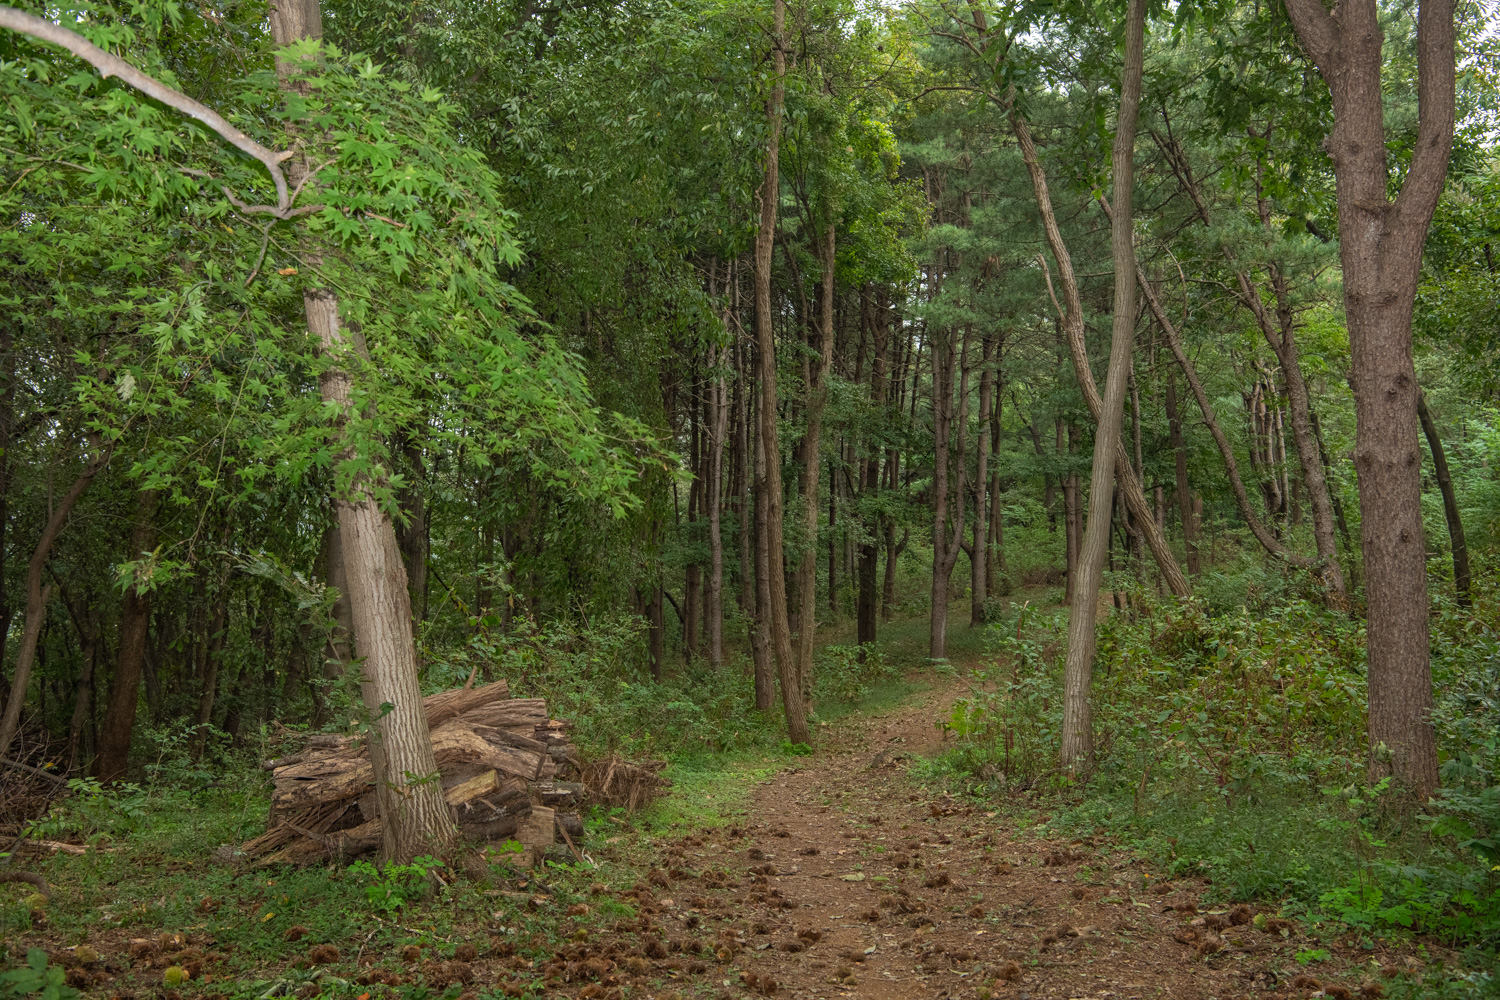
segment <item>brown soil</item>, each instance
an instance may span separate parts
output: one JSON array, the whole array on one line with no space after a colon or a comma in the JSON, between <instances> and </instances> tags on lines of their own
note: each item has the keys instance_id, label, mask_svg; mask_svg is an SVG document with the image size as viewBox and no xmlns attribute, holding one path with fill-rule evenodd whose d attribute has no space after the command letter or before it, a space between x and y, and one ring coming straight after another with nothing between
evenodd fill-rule
<instances>
[{"instance_id":1,"label":"brown soil","mask_svg":"<svg viewBox=\"0 0 1500 1000\"><path fill-rule=\"evenodd\" d=\"M681 984L731 988L726 994L765 993L794 998L865 997L875 1000L976 997L1119 998L1344 995L1379 996L1378 965L1336 960L1305 975L1292 956L1312 946L1295 928L1262 930L1250 923L1255 910L1205 904L1202 883L1159 881L1133 856L1101 842L1044 840L1022 835L997 814L914 786L904 761L941 749L936 722L960 691L956 685L887 715L857 720L825 732L824 753L763 783L755 794L747 827L698 834L663 846L654 898L646 905L676 947L696 939L710 945L709 967Z\"/></svg>"}]
</instances>

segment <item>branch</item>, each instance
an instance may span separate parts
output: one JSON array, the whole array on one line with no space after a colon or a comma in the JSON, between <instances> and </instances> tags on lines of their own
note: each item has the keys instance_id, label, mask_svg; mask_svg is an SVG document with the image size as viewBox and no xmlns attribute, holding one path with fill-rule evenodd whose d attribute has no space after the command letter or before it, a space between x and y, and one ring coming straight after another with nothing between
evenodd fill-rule
<instances>
[{"instance_id":1,"label":"branch","mask_svg":"<svg viewBox=\"0 0 1500 1000\"><path fill-rule=\"evenodd\" d=\"M1332 85L1333 61L1337 58L1342 39L1340 27L1324 6L1322 0L1285 0L1285 6L1300 42L1327 81Z\"/></svg>"},{"instance_id":2,"label":"branch","mask_svg":"<svg viewBox=\"0 0 1500 1000\"><path fill-rule=\"evenodd\" d=\"M113 76L142 93L202 123L240 150L262 163L270 174L278 194L278 207L266 211L285 213L290 207L291 201L285 177L280 167L280 162L293 154L289 151L277 153L259 144L208 107L147 75L124 60L99 48L77 33L39 17L7 6L0 6L0 27L59 46L97 69L105 80Z\"/></svg>"},{"instance_id":3,"label":"branch","mask_svg":"<svg viewBox=\"0 0 1500 1000\"><path fill-rule=\"evenodd\" d=\"M1444 188L1453 140L1456 96L1454 10L1454 0L1421 0L1417 29L1418 81L1418 134L1409 169L1395 203L1393 224L1398 236L1420 248L1425 239L1428 222Z\"/></svg>"}]
</instances>

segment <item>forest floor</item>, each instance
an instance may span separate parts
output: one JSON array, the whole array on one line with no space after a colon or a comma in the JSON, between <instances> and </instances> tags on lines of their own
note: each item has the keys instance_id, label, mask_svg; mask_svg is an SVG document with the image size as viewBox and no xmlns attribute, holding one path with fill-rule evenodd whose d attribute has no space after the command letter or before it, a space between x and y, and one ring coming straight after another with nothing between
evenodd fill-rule
<instances>
[{"instance_id":1,"label":"forest floor","mask_svg":"<svg viewBox=\"0 0 1500 1000\"><path fill-rule=\"evenodd\" d=\"M1330 943L1303 940L1296 926L1274 918L1264 930L1253 923L1254 909L1203 904L1203 883L1155 880L1137 856L1104 843L1039 839L1010 823L1004 815L919 786L909 777L906 761L941 750L943 719L966 686L956 678L877 715L849 717L818 742L829 749L763 780L754 791L743 826L697 831L663 844L656 858L654 905L671 934L707 934L737 953L722 985L799 998L868 997L873 1000L952 997L1195 998L1283 995L1378 995L1381 966L1393 969L1401 956L1350 948L1347 960L1328 952L1316 978L1303 972L1296 955Z\"/></svg>"},{"instance_id":2,"label":"forest floor","mask_svg":"<svg viewBox=\"0 0 1500 1000\"><path fill-rule=\"evenodd\" d=\"M1162 877L1139 853L1105 839L1064 840L1047 831L1046 800L985 803L924 782L925 760L944 751L943 721L968 689L968 667L980 664L978 629L956 630L953 672L922 668L818 726L817 749L726 760L704 770L674 769L675 792L637 815L606 814L589 821L588 864L556 863L529 873L495 866L450 873L443 888L342 866L271 870L215 863L208 814L189 814L194 829L175 842L152 837L78 854L25 859L51 881L55 898L42 913L5 910L4 937L13 965L38 946L89 996L172 1000L324 996L339 1000L495 1000L501 997L697 1000L773 995L794 1000L968 998L1182 998L1379 996L1381 975L1416 966L1422 946L1329 934L1250 907L1211 903L1211 885ZM254 829L261 800L247 797L229 830ZM916 624L904 640L892 629L894 654L915 667ZM383 885L408 897L398 909L378 901Z\"/></svg>"}]
</instances>

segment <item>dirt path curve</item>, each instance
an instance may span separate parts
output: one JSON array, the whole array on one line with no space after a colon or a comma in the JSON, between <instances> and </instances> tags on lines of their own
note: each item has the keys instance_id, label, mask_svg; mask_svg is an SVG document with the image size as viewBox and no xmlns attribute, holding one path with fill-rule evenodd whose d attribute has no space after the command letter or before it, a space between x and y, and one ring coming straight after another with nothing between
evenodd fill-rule
<instances>
[{"instance_id":1,"label":"dirt path curve","mask_svg":"<svg viewBox=\"0 0 1500 1000\"><path fill-rule=\"evenodd\" d=\"M1289 943L1242 923L1250 914L1195 910L1201 885L1159 885L1132 858L1103 844L1023 839L1000 818L940 794L925 794L909 775L908 758L939 751L942 736L936 725L963 690L955 680L883 715L860 718L822 730L820 753L764 782L756 792L745 827L698 834L667 845L655 882L678 897L669 911L687 938L674 941L673 950L715 952L720 964L706 974L743 996L745 991L803 999L844 997L898 1000L925 998L1229 998L1275 990L1277 977L1269 964Z\"/></svg>"}]
</instances>

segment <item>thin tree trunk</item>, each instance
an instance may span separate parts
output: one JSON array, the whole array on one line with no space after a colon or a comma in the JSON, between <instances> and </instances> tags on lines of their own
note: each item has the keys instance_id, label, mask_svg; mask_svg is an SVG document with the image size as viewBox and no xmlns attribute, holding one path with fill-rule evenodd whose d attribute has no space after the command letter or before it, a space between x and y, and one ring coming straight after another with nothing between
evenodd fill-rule
<instances>
[{"instance_id":1,"label":"thin tree trunk","mask_svg":"<svg viewBox=\"0 0 1500 1000\"><path fill-rule=\"evenodd\" d=\"M1169 371L1165 394L1165 407L1169 423L1169 444L1175 455L1175 494L1182 528L1188 573L1196 577L1200 571L1197 543L1197 527L1193 512L1192 499L1188 476L1187 456L1181 416L1178 406L1175 373Z\"/></svg>"},{"instance_id":2,"label":"thin tree trunk","mask_svg":"<svg viewBox=\"0 0 1500 1000\"><path fill-rule=\"evenodd\" d=\"M1112 167L1115 214L1112 224L1112 250L1114 277L1113 327L1109 362L1095 442L1087 519L1079 559L1079 579L1069 616L1068 645L1064 668L1064 701L1060 759L1064 767L1080 772L1093 766L1093 742L1090 688L1095 648L1098 595L1106 552L1115 485L1114 468L1119 445L1136 312L1135 256L1133 242L1133 171L1136 122L1140 97L1144 47L1144 0L1129 0L1125 24L1125 55Z\"/></svg>"},{"instance_id":3,"label":"thin tree trunk","mask_svg":"<svg viewBox=\"0 0 1500 1000\"><path fill-rule=\"evenodd\" d=\"M1471 579L1465 534L1445 453L1435 422L1426 403L1424 393L1417 392L1418 417L1433 458L1436 479L1442 495L1452 551L1457 602L1462 607L1469 607Z\"/></svg>"},{"instance_id":4,"label":"thin tree trunk","mask_svg":"<svg viewBox=\"0 0 1500 1000\"><path fill-rule=\"evenodd\" d=\"M705 502L709 521L710 561L706 615L709 661L714 668L722 667L724 660L723 621L724 551L722 533L722 496L723 457L729 410L729 403L724 378L715 376L712 383L712 402L707 485ZM715 350L714 359L716 364L721 362Z\"/></svg>"},{"instance_id":5,"label":"thin tree trunk","mask_svg":"<svg viewBox=\"0 0 1500 1000\"><path fill-rule=\"evenodd\" d=\"M990 425L994 376L993 366L994 337L984 337L982 349L982 366L979 390L978 430L976 446L975 509L970 557L971 567L971 626L981 626L985 620L985 608L988 596L987 584L989 527L988 523L989 505L986 494L990 484L989 459L992 436Z\"/></svg>"},{"instance_id":6,"label":"thin tree trunk","mask_svg":"<svg viewBox=\"0 0 1500 1000\"><path fill-rule=\"evenodd\" d=\"M811 711L812 684L817 557L817 539L820 516L819 502L822 418L828 395L828 382L834 348L835 230L833 222L829 220L824 229L821 251L823 278L819 308L820 351L814 376L807 384L806 417L807 424L802 446L804 462L804 527L806 541L798 576L801 626L798 634L797 677L806 711ZM829 492L831 497L834 485L830 474Z\"/></svg>"},{"instance_id":7,"label":"thin tree trunk","mask_svg":"<svg viewBox=\"0 0 1500 1000\"><path fill-rule=\"evenodd\" d=\"M935 661L946 660L946 633L951 575L961 548L964 527L965 475L963 448L966 433L969 329L965 325L961 350L954 342L954 330L938 333L933 372L934 472L933 501L933 569L932 573L929 658ZM950 464L950 438L956 429L957 433ZM950 484L950 465L958 472ZM954 399L955 381L957 385L957 414Z\"/></svg>"},{"instance_id":8,"label":"thin tree trunk","mask_svg":"<svg viewBox=\"0 0 1500 1000\"><path fill-rule=\"evenodd\" d=\"M859 556L859 588L857 600L857 642L862 645L876 641L878 624L879 586L879 540L888 518L882 514L877 514L872 524L867 525L867 538L861 541ZM875 304L871 321L874 354L871 382L872 408L879 414L887 408L888 355L890 330L889 325L889 312L883 294ZM861 491L866 496L875 494L881 487L881 449L876 441L868 439L868 453L863 463Z\"/></svg>"},{"instance_id":9,"label":"thin tree trunk","mask_svg":"<svg viewBox=\"0 0 1500 1000\"><path fill-rule=\"evenodd\" d=\"M23 629L11 686L0 721L0 756L4 756L17 732L34 661L47 603L52 591L51 583L43 584L42 577L53 546L60 535L76 503L110 459L110 449L106 448L87 462L84 469L52 512L33 551L28 567L26 588L27 600Z\"/></svg>"},{"instance_id":10,"label":"thin tree trunk","mask_svg":"<svg viewBox=\"0 0 1500 1000\"><path fill-rule=\"evenodd\" d=\"M1068 471L1062 480L1062 495L1064 510L1065 558L1065 587L1064 604L1071 607L1075 598L1078 579L1078 562L1081 528L1080 499L1081 485L1077 472ZM1076 450L1076 427L1071 424L1066 424L1066 437L1064 437L1065 424L1059 416L1056 421L1056 451L1059 456L1066 455L1071 457Z\"/></svg>"},{"instance_id":11,"label":"thin tree trunk","mask_svg":"<svg viewBox=\"0 0 1500 1000\"><path fill-rule=\"evenodd\" d=\"M118 644L115 668L111 681L103 724L99 736L94 774L102 782L118 780L126 773L147 647L152 601L150 591L141 592L134 586L126 586L118 629ZM153 489L139 492L137 513L130 539L129 557L137 559L155 548L157 495Z\"/></svg>"},{"instance_id":12,"label":"thin tree trunk","mask_svg":"<svg viewBox=\"0 0 1500 1000\"><path fill-rule=\"evenodd\" d=\"M755 435L754 454L755 492L754 505L755 574L756 600L754 613L750 620L756 708L764 712L772 710L775 695L774 656L771 647L771 566L766 522L769 507L766 484L766 457L763 437L758 431Z\"/></svg>"},{"instance_id":13,"label":"thin tree trunk","mask_svg":"<svg viewBox=\"0 0 1500 1000\"><path fill-rule=\"evenodd\" d=\"M1218 421L1195 369L1183 348L1177 330L1161 306L1143 270L1137 265L1137 278L1142 294L1193 394L1204 420L1219 449L1229 479L1242 513L1252 533L1268 553L1293 565L1303 568L1310 568L1315 564L1288 551L1256 515L1239 471L1232 447Z\"/></svg>"},{"instance_id":14,"label":"thin tree trunk","mask_svg":"<svg viewBox=\"0 0 1500 1000\"><path fill-rule=\"evenodd\" d=\"M192 755L195 761L201 759L207 740L207 731L211 723L219 676L227 624L228 604L227 582L221 584L215 601L207 635L203 637L204 658L201 672L201 689L193 742Z\"/></svg>"},{"instance_id":15,"label":"thin tree trunk","mask_svg":"<svg viewBox=\"0 0 1500 1000\"><path fill-rule=\"evenodd\" d=\"M790 741L806 744L810 738L796 660L791 643L784 572L783 502L778 424L777 377L771 298L771 268L779 205L779 143L782 126L786 65L784 45L785 0L773 0L772 64L774 77L771 96L766 105L767 129L763 183L760 192L760 217L755 248L755 321L760 366L761 400L760 427L765 449L765 491L766 495L765 542L768 554L768 566L771 642L777 666Z\"/></svg>"},{"instance_id":16,"label":"thin tree trunk","mask_svg":"<svg viewBox=\"0 0 1500 1000\"><path fill-rule=\"evenodd\" d=\"M1360 585L1354 560L1356 550L1346 518L1343 505L1338 493L1330 483L1330 494L1336 523L1348 562L1346 568L1349 585L1356 588ZM1326 478L1331 475L1332 469L1316 411L1311 411L1310 419L1322 469Z\"/></svg>"},{"instance_id":17,"label":"thin tree trunk","mask_svg":"<svg viewBox=\"0 0 1500 1000\"><path fill-rule=\"evenodd\" d=\"M411 478L398 494L397 502L405 520L399 531L399 542L410 585L415 621L422 622L426 620L428 599L428 573L427 562L430 544L429 508L424 494L426 474L421 450L408 439L402 448Z\"/></svg>"},{"instance_id":18,"label":"thin tree trunk","mask_svg":"<svg viewBox=\"0 0 1500 1000\"><path fill-rule=\"evenodd\" d=\"M1028 126L1018 114L1012 113L1011 124L1032 180L1045 235L1059 269L1068 308L1057 307L1085 402L1097 423L1102 412L1102 401L1089 365L1084 340L1082 303L1069 254L1058 226L1045 179ZM1133 472L1123 440L1113 441L1115 477L1131 513L1142 523L1145 540L1169 589L1177 598L1191 597L1191 588L1163 534L1150 516L1150 506Z\"/></svg>"}]
</instances>

